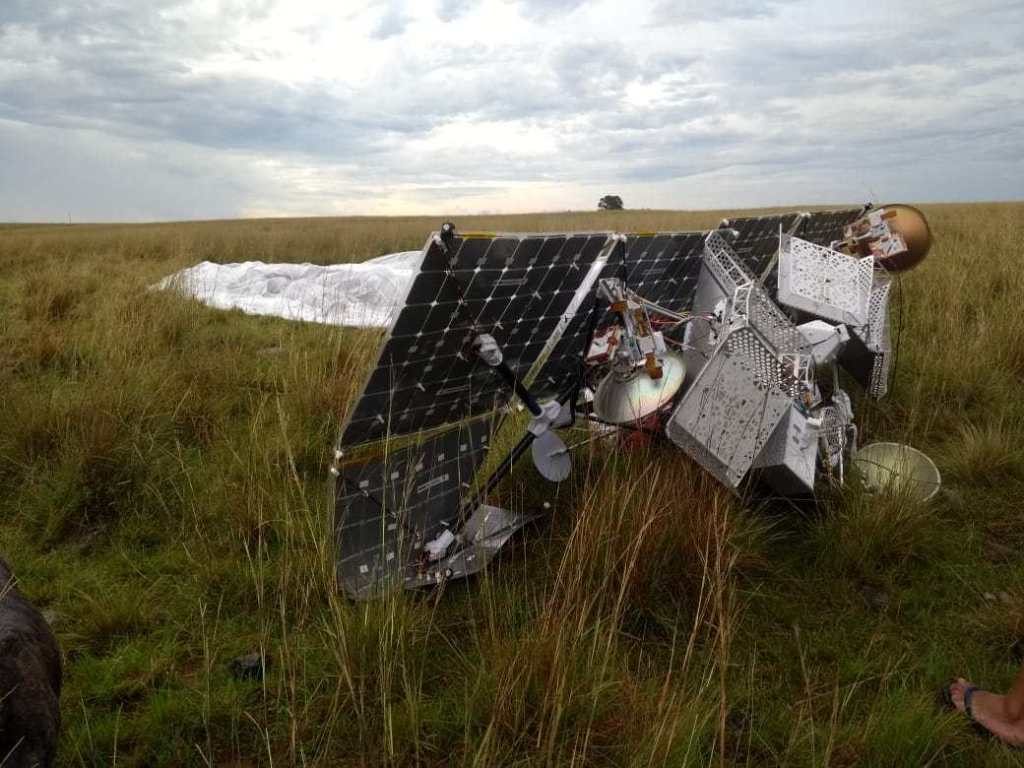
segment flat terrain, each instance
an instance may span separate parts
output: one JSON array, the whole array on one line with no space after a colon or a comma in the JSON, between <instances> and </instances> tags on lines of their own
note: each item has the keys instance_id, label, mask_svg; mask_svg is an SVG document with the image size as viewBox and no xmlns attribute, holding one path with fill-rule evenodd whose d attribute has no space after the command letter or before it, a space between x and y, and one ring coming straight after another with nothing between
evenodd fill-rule
<instances>
[{"instance_id":1,"label":"flat terrain","mask_svg":"<svg viewBox=\"0 0 1024 768\"><path fill-rule=\"evenodd\" d=\"M929 506L866 497L855 490L823 494L816 510L771 503L747 509L707 480L678 449L657 445L625 452L602 440L580 451L573 480L559 488L542 484L524 462L497 501L531 508L550 501L550 519L529 532L486 576L443 590L354 606L338 596L333 583L327 467L337 429L374 357L379 334L243 316L145 289L161 277L203 259L344 262L420 247L439 218L256 220L153 225L0 227L0 551L51 620L66 655L61 761L68 765L562 765L1010 766L1024 761L937 706L937 689L955 673L995 689L1009 685L1024 651L1024 318L1024 204L925 206L938 243L923 266L901 278L894 307L895 385L887 401L857 405L863 442L889 438L915 445L934 457L946 480L944 492ZM461 228L498 230L691 229L714 226L723 214L633 211L459 219ZM229 660L255 649L270 659L264 681L234 679Z\"/></svg>"}]
</instances>

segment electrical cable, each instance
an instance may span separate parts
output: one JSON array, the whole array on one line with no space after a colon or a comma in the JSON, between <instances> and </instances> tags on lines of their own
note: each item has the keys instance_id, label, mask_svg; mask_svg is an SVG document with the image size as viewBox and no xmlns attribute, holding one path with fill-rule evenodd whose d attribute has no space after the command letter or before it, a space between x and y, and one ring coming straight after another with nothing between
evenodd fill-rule
<instances>
[{"instance_id":1,"label":"electrical cable","mask_svg":"<svg viewBox=\"0 0 1024 768\"><path fill-rule=\"evenodd\" d=\"M904 307L902 283L902 275L897 273L895 279L898 305L897 314L897 325L893 349L893 364L891 373L889 378L889 382L894 389L900 356L901 344L901 340L904 327Z\"/></svg>"}]
</instances>

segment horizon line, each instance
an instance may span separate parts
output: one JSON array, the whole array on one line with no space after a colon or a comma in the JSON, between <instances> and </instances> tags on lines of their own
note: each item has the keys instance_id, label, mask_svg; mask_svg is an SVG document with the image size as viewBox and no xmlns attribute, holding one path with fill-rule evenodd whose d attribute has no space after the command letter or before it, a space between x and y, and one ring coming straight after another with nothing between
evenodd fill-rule
<instances>
[{"instance_id":1,"label":"horizon line","mask_svg":"<svg viewBox=\"0 0 1024 768\"><path fill-rule=\"evenodd\" d=\"M14 228L40 226L68 227L89 226L143 226L229 222L290 221L322 219L440 219L501 217L505 218L558 215L584 215L598 213L613 215L635 212L658 213L712 213L722 211L774 211L780 209L824 209L856 207L867 203L828 202L820 203L777 204L751 207L728 208L724 207L694 208L625 208L618 210L596 209L558 209L517 212L483 211L470 213L360 214L314 214L247 216L187 219L109 220L102 219L83 221L38 220L26 221L0 221L0 227ZM925 206L973 205L1008 205L1024 203L1024 198L960 201L911 202L906 204ZM892 201L888 203L870 203L879 206L904 201Z\"/></svg>"}]
</instances>

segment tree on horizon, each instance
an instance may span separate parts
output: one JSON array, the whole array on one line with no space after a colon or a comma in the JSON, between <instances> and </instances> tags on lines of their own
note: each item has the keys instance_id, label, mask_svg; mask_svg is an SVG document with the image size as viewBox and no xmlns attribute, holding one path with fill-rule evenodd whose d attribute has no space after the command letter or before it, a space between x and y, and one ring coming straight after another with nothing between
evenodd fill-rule
<instances>
[{"instance_id":1,"label":"tree on horizon","mask_svg":"<svg viewBox=\"0 0 1024 768\"><path fill-rule=\"evenodd\" d=\"M598 208L602 210L624 210L624 204L622 198L617 195L609 195L602 196L598 203Z\"/></svg>"}]
</instances>

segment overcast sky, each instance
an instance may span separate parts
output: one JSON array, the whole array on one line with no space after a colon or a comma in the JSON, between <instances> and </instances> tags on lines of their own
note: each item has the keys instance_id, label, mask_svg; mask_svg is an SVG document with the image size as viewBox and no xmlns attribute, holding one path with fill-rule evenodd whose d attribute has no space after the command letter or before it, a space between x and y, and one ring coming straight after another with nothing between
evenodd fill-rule
<instances>
[{"instance_id":1,"label":"overcast sky","mask_svg":"<svg viewBox=\"0 0 1024 768\"><path fill-rule=\"evenodd\" d=\"M0 0L0 220L140 220L273 215L472 212L589 209L603 193L619 193L629 207L697 208L828 202L1024 199L1024 0L909 0L826 2L811 0L418 0L223 0Z\"/></svg>"}]
</instances>

